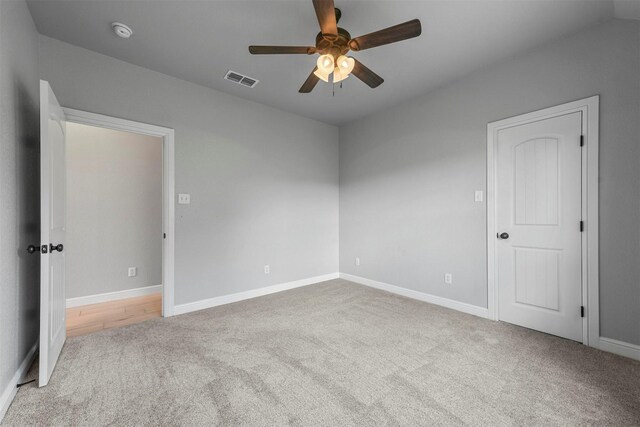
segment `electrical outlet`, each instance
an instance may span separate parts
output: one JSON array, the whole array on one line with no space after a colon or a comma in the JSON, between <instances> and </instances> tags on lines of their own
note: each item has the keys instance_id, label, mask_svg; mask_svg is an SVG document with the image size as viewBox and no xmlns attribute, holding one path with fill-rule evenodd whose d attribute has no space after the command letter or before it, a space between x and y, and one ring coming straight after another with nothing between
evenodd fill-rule
<instances>
[{"instance_id":1,"label":"electrical outlet","mask_svg":"<svg viewBox=\"0 0 640 427\"><path fill-rule=\"evenodd\" d=\"M355 259L355 264L356 266L360 266L360 259L361 258L357 257Z\"/></svg>"},{"instance_id":2,"label":"electrical outlet","mask_svg":"<svg viewBox=\"0 0 640 427\"><path fill-rule=\"evenodd\" d=\"M137 267L129 267L128 270L128 277L135 277L137 274Z\"/></svg>"},{"instance_id":3,"label":"electrical outlet","mask_svg":"<svg viewBox=\"0 0 640 427\"><path fill-rule=\"evenodd\" d=\"M183 193L179 193L181 194L178 194L178 204L190 204L190 194Z\"/></svg>"},{"instance_id":4,"label":"electrical outlet","mask_svg":"<svg viewBox=\"0 0 640 427\"><path fill-rule=\"evenodd\" d=\"M264 268L264 274L270 274L270 267L269 265L265 265Z\"/></svg>"},{"instance_id":5,"label":"electrical outlet","mask_svg":"<svg viewBox=\"0 0 640 427\"><path fill-rule=\"evenodd\" d=\"M444 278L444 283L447 284L452 284L452 274L450 273L445 273Z\"/></svg>"}]
</instances>

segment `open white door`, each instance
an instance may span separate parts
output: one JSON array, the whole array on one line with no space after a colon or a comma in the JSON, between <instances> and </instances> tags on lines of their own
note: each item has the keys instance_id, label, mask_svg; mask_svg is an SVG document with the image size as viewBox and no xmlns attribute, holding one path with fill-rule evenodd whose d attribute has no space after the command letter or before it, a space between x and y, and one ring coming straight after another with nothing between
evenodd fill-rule
<instances>
[{"instance_id":1,"label":"open white door","mask_svg":"<svg viewBox=\"0 0 640 427\"><path fill-rule=\"evenodd\" d=\"M44 386L48 383L66 339L65 314L65 259L64 252L66 220L66 177L65 140L66 130L64 113L47 81L40 81L41 176L41 290L40 313L39 374L39 386Z\"/></svg>"}]
</instances>

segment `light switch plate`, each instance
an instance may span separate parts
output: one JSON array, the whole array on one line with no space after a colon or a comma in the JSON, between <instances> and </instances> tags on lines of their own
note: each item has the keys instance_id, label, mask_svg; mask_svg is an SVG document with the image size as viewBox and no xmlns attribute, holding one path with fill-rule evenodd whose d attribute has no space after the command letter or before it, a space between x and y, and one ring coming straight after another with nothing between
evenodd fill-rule
<instances>
[{"instance_id":1,"label":"light switch plate","mask_svg":"<svg viewBox=\"0 0 640 427\"><path fill-rule=\"evenodd\" d=\"M190 204L190 194L183 193L179 193L178 196L178 204Z\"/></svg>"},{"instance_id":2,"label":"light switch plate","mask_svg":"<svg viewBox=\"0 0 640 427\"><path fill-rule=\"evenodd\" d=\"M475 193L475 199L474 197L475 202L482 202L483 200L483 191L481 190L476 190Z\"/></svg>"}]
</instances>

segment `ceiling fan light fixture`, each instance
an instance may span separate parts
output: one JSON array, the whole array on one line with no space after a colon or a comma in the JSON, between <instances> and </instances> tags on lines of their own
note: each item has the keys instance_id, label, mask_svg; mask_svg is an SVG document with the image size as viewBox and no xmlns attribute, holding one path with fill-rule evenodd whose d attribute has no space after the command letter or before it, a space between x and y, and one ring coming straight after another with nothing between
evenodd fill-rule
<instances>
[{"instance_id":1,"label":"ceiling fan light fixture","mask_svg":"<svg viewBox=\"0 0 640 427\"><path fill-rule=\"evenodd\" d=\"M343 28L337 26L342 12L334 6L334 0L313 0L313 4L320 28L320 32L316 35L315 46L264 46L253 45L249 46L249 52L254 55L275 54L303 54L312 55L318 53L317 65L299 89L299 93L310 93L320 80L327 82L333 73L332 82L338 82L343 80L353 72L356 77L371 88L376 88L383 83L384 79L355 59L343 55L351 50L359 51L398 42L420 36L422 31L420 20L415 19L354 38Z\"/></svg>"}]
</instances>

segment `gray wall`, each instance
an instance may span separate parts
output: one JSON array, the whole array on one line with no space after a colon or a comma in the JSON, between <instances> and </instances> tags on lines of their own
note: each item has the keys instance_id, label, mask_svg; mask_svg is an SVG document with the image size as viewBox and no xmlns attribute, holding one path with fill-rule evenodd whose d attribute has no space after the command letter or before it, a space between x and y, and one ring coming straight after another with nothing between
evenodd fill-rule
<instances>
[{"instance_id":1,"label":"gray wall","mask_svg":"<svg viewBox=\"0 0 640 427\"><path fill-rule=\"evenodd\" d=\"M191 205L176 205L176 250L175 303L180 304L338 271L338 131L335 127L199 86L45 37L40 37L40 69L42 78L49 81L61 104L68 107L169 127L175 129L176 193L191 193ZM272 274L265 275L262 268L268 263Z\"/></svg>"},{"instance_id":2,"label":"gray wall","mask_svg":"<svg viewBox=\"0 0 640 427\"><path fill-rule=\"evenodd\" d=\"M72 298L162 284L162 138L72 123L67 123L67 179L66 298ZM137 267L137 277L128 277L128 267Z\"/></svg>"},{"instance_id":3,"label":"gray wall","mask_svg":"<svg viewBox=\"0 0 640 427\"><path fill-rule=\"evenodd\" d=\"M38 59L38 38L34 24L24 1L9 1L1 0L0 6L0 271L0 395L8 387L15 387L9 382L38 337L39 323L39 256L26 253L26 246L39 243L39 102Z\"/></svg>"},{"instance_id":4,"label":"gray wall","mask_svg":"<svg viewBox=\"0 0 640 427\"><path fill-rule=\"evenodd\" d=\"M474 202L474 189L486 190L486 126L488 122L599 94L601 98L600 115L600 275L601 335L640 345L640 82L640 22L615 20L471 74L457 82L388 110L340 128L340 271L480 306L487 307L486 254L486 205ZM453 286L442 283L444 272L453 273ZM361 267L354 266L355 256L361 257Z\"/></svg>"}]
</instances>

